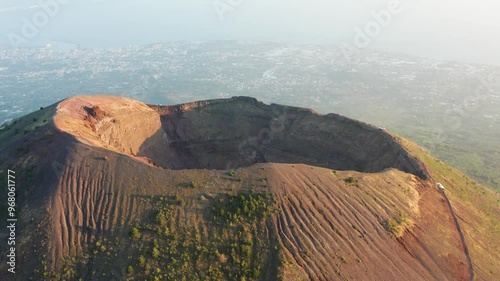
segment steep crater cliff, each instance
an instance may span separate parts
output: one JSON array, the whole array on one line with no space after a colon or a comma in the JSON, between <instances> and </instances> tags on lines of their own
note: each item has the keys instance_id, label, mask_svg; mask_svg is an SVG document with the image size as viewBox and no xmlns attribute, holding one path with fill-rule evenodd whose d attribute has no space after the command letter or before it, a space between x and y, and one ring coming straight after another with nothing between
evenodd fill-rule
<instances>
[{"instance_id":1,"label":"steep crater cliff","mask_svg":"<svg viewBox=\"0 0 500 281\"><path fill-rule=\"evenodd\" d=\"M173 169L229 169L267 162L282 163L300 163L340 170L354 170L362 172L379 172L389 168L396 168L418 176L423 179L427 178L425 167L414 157L404 150L397 140L382 129L335 114L321 115L309 109L272 104L267 105L252 98L242 97L234 97L230 99L209 100L172 106L150 106L161 115L162 130L166 133L169 143L169 155L147 155L154 161L165 167Z\"/></svg>"}]
</instances>

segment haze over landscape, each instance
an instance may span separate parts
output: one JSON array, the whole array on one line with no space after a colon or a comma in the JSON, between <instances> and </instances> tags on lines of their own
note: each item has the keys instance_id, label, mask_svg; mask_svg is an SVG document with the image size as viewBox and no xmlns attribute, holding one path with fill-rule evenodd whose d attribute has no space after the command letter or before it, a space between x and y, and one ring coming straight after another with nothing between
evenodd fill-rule
<instances>
[{"instance_id":1,"label":"haze over landscape","mask_svg":"<svg viewBox=\"0 0 500 281\"><path fill-rule=\"evenodd\" d=\"M129 0L92 0L76 1L67 0L61 1L61 9L27 46L42 46L51 41L60 41L78 44L82 47L99 48L118 47L167 41L234 40L277 41L299 43L328 44L353 43L356 27L363 29L367 23L373 19L372 13L387 9L389 1L379 0L334 1L320 0L309 1L295 0L282 0L270 1L260 0L244 1L208 0L176 0L167 2L158 0L137 1ZM500 57L496 50L500 49L500 41L496 35L500 33L500 25L496 12L500 7L498 1L486 0L474 1L466 0L422 1L403 0L397 1L400 13L393 15L390 23L368 47L423 56L430 56L441 59L500 65ZM6 35L10 32L20 32L23 24L22 17L32 18L42 4L50 1L25 0L21 1L8 0L0 2L0 35L0 45L9 46L10 42Z\"/></svg>"},{"instance_id":2,"label":"haze over landscape","mask_svg":"<svg viewBox=\"0 0 500 281\"><path fill-rule=\"evenodd\" d=\"M0 280L432 280L500 280L500 51L500 3L487 0L472 1L360 0L348 2L337 0L182 0L2 0L0 8Z\"/></svg>"}]
</instances>

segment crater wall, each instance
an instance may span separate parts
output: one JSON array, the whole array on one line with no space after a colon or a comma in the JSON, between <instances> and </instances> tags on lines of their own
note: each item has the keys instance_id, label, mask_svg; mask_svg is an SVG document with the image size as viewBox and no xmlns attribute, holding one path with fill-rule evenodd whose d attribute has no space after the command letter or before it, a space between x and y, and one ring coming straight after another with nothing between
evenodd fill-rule
<instances>
[{"instance_id":1,"label":"crater wall","mask_svg":"<svg viewBox=\"0 0 500 281\"><path fill-rule=\"evenodd\" d=\"M178 169L228 169L266 162L285 163L301 163L339 170L354 170L364 172L378 172L390 168L396 168L416 175L422 178L427 178L427 173L424 166L404 149L391 135L379 128L335 114L321 115L309 109L272 104L267 105L249 97L232 97L234 98L189 103L175 106L149 106L160 114L163 129L166 133L170 143L169 161L161 161L170 163L169 168Z\"/></svg>"}]
</instances>

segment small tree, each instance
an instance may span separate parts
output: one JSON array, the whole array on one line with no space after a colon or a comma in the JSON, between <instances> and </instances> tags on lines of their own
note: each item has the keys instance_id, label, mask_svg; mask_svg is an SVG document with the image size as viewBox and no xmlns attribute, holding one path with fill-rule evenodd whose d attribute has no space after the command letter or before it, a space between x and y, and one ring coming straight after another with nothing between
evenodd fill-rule
<instances>
[{"instance_id":1,"label":"small tree","mask_svg":"<svg viewBox=\"0 0 500 281\"><path fill-rule=\"evenodd\" d=\"M145 257L142 255L140 255L138 259L138 264L140 267L144 267L145 263Z\"/></svg>"},{"instance_id":2,"label":"small tree","mask_svg":"<svg viewBox=\"0 0 500 281\"><path fill-rule=\"evenodd\" d=\"M133 227L130 233L131 237L135 239L139 238L140 237L140 233L138 229L134 227Z\"/></svg>"},{"instance_id":3,"label":"small tree","mask_svg":"<svg viewBox=\"0 0 500 281\"><path fill-rule=\"evenodd\" d=\"M354 183L355 181L353 177L349 177L343 180L347 183Z\"/></svg>"},{"instance_id":4,"label":"small tree","mask_svg":"<svg viewBox=\"0 0 500 281\"><path fill-rule=\"evenodd\" d=\"M158 258L160 254L160 253L157 247L154 247L152 253L153 258Z\"/></svg>"}]
</instances>

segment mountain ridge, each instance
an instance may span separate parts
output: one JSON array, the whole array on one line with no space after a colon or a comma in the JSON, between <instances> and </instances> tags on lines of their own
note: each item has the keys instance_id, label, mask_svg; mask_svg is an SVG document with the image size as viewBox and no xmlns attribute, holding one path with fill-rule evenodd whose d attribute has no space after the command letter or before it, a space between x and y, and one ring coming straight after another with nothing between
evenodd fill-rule
<instances>
[{"instance_id":1,"label":"mountain ridge","mask_svg":"<svg viewBox=\"0 0 500 281\"><path fill-rule=\"evenodd\" d=\"M466 199L454 196L455 185L463 187L454 176L443 181L441 162L430 163L423 150L378 128L332 114L323 116L306 109L263 104L251 98L237 98L172 106L148 106L129 99L105 96L71 98L22 118L12 127L0 133L3 169L9 167L17 169L26 189L18 195L21 208L19 257L24 265L18 278L41 277L53 280L71 279L98 280L148 278L171 279L184 274L195 279L218 279L293 280L328 280L332 276L343 279L381 278L419 280L469 280L471 276L464 250L443 197L436 187L436 179L451 187L451 200L461 223L472 218L482 221L463 210L485 213L493 225L498 224L498 203L481 196ZM469 226L464 228L466 241L472 244L471 251L478 281L499 274L494 270L496 253L487 250L487 242L498 248L498 229L484 224L474 232ZM231 196L260 201L267 216L223 215L214 211L219 207L229 213ZM208 253L194 251L188 259L180 246L167 248L176 241L190 249L207 248ZM171 213L163 225L149 218L150 212ZM177 268L165 267L165 262L174 256L186 262ZM29 255L28 243L37 243L38 254ZM140 233L138 240L129 234L135 227ZM489 253L485 259L478 259L478 253ZM259 196L267 194L271 201L267 202ZM482 193L482 186L470 188ZM167 227L175 236L166 236ZM206 275L195 268L206 268ZM342 160L326 161L333 156ZM478 205L479 199L489 204Z\"/></svg>"}]
</instances>

